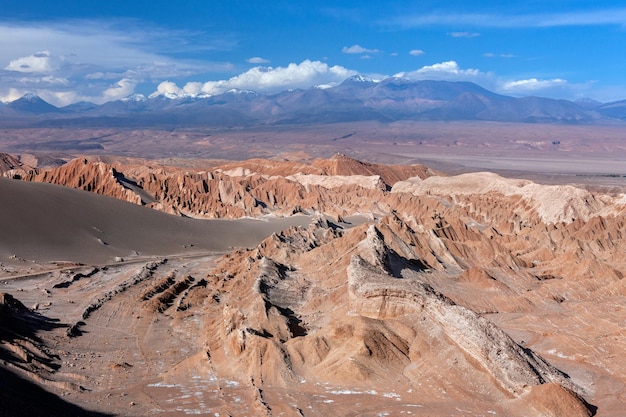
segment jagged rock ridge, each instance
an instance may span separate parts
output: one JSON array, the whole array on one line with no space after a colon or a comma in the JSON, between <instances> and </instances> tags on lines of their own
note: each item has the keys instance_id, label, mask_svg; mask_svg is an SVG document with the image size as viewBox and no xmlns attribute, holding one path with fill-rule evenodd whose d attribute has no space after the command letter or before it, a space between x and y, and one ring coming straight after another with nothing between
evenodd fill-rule
<instances>
[{"instance_id":1,"label":"jagged rock ridge","mask_svg":"<svg viewBox=\"0 0 626 417\"><path fill-rule=\"evenodd\" d=\"M614 358L623 356L624 339L621 335L626 267L623 261L626 231L624 196L595 193L571 187L553 187L481 173L447 178L423 167L385 168L339 157L332 161L318 161L308 164L256 160L219 166L203 172L183 172L165 167L126 167L79 159L62 168L35 173L26 179L68 183L175 213L201 217L239 217L245 215L287 215L297 212L318 213L309 228L294 228L272 235L255 248L237 249L223 256L206 276L183 276L157 269L153 277L105 302L112 305L118 297L137 297L141 317L149 312L187 325L202 316L202 332L193 334L196 350L159 378L182 378L188 368L209 370L219 380L233 380L254 392L249 414L294 414L305 408L289 406L285 392L319 411L322 406L304 399L319 394L320 387L331 386L325 392L370 391L401 397L403 402L438 404L440 416L455 412L450 403L477 414L488 409L503 415L593 415L594 409L582 397L614 416L621 398L613 396L601 380L617 386L624 383L625 366ZM585 326L583 322L600 318L603 326ZM363 215L366 224L360 226L350 215ZM86 319L87 330L99 313ZM598 356L595 344L609 354ZM227 404L214 409L228 413Z\"/></svg>"}]
</instances>

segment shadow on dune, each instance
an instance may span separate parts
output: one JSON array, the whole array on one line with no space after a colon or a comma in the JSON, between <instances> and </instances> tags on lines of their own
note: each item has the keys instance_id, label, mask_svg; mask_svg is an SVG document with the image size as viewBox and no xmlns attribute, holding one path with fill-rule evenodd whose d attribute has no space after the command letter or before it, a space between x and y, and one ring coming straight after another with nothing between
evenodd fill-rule
<instances>
[{"instance_id":1,"label":"shadow on dune","mask_svg":"<svg viewBox=\"0 0 626 417\"><path fill-rule=\"evenodd\" d=\"M0 293L0 342L3 346L0 350L0 417L9 416L105 416L105 414L90 412L68 402L8 369L8 365L24 369L37 373L38 367L44 367L51 370L56 370L59 366L56 362L57 357L46 354L45 349L38 350L44 345L36 334L40 331L48 331L58 327L66 327L59 322L34 313L28 309L19 301L8 294ZM18 348L12 351L11 346Z\"/></svg>"},{"instance_id":2,"label":"shadow on dune","mask_svg":"<svg viewBox=\"0 0 626 417\"><path fill-rule=\"evenodd\" d=\"M109 262L117 257L167 255L183 252L191 248L195 251L224 251L241 246L247 247L254 246L272 233L296 225L308 224L311 220L305 216L265 221L247 219L233 220L200 220L178 217L109 197L50 184L25 182L0 178L0 195L7 198L0 207L0 257L40 261L68 261L84 263L96 263Z\"/></svg>"},{"instance_id":3,"label":"shadow on dune","mask_svg":"<svg viewBox=\"0 0 626 417\"><path fill-rule=\"evenodd\" d=\"M104 417L109 415L86 410L68 402L31 382L20 377L7 369L0 367L0 411L0 417L18 417L47 416L51 417L56 416L71 416Z\"/></svg>"}]
</instances>

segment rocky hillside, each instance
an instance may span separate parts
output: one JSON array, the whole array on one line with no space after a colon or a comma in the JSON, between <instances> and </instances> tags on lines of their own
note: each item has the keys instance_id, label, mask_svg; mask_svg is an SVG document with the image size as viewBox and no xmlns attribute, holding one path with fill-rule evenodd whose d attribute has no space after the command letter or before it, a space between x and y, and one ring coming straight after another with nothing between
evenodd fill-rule
<instances>
[{"instance_id":1,"label":"rocky hillside","mask_svg":"<svg viewBox=\"0 0 626 417\"><path fill-rule=\"evenodd\" d=\"M33 168L24 163L18 158L10 154L4 153L0 153L0 175L5 176L11 177L16 176L20 176Z\"/></svg>"},{"instance_id":2,"label":"rocky hillside","mask_svg":"<svg viewBox=\"0 0 626 417\"><path fill-rule=\"evenodd\" d=\"M203 171L187 171L166 167L144 165L124 166L102 162L93 158L81 158L73 160L61 167L31 172L23 176L23 180L53 183L106 195L174 214L205 218L236 218L245 216L288 215L298 211L310 213L323 212L336 216L348 215L359 210L378 212L377 203L398 180L405 180L416 176L422 178L436 173L423 165L405 166L390 166L366 163L338 155L330 160L317 160L309 164L263 160L254 160L228 164ZM358 201L353 198L358 195Z\"/></svg>"},{"instance_id":3,"label":"rocky hillside","mask_svg":"<svg viewBox=\"0 0 626 417\"><path fill-rule=\"evenodd\" d=\"M76 317L86 334L76 337L92 347L105 310L109 321L128 320L130 330L142 323L168 323L167 329L195 329L183 335L185 349L170 367L150 376L166 386L209 373L217 396L210 411L226 415L362 415L379 413L435 415L578 416L618 416L623 411L626 364L623 324L626 316L626 264L622 258L626 248L626 196L595 193L569 186L547 186L485 173L449 177L420 166L381 166L339 156L309 164L252 160L187 172L157 165L124 166L85 159L75 160L62 167L33 173L26 180L52 182L112 196L168 212L194 217L286 216L299 212L315 216L309 227L295 227L273 234L256 247L234 249L213 263L203 264L203 273L180 274L190 262L158 265L151 270L151 277L125 285L123 295L113 292L92 315ZM57 291L67 298L86 284L73 285ZM129 366L124 371L134 382L140 371ZM138 408L136 414L148 413L150 409ZM161 364L170 359L152 357Z\"/></svg>"}]
</instances>

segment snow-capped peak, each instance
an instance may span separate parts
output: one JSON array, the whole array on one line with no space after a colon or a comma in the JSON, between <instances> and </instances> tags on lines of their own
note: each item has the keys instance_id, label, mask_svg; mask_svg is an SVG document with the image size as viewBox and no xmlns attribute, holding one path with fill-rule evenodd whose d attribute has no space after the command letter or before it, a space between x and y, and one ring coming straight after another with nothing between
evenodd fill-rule
<instances>
[{"instance_id":1,"label":"snow-capped peak","mask_svg":"<svg viewBox=\"0 0 626 417\"><path fill-rule=\"evenodd\" d=\"M367 76L361 74L357 74L345 80L344 82L363 83L371 83L375 81L371 78Z\"/></svg>"},{"instance_id":2,"label":"snow-capped peak","mask_svg":"<svg viewBox=\"0 0 626 417\"><path fill-rule=\"evenodd\" d=\"M228 90L224 93L232 94L243 95L243 94L250 95L258 95L255 91L251 90L241 89L235 88L233 88Z\"/></svg>"},{"instance_id":3,"label":"snow-capped peak","mask_svg":"<svg viewBox=\"0 0 626 417\"><path fill-rule=\"evenodd\" d=\"M35 101L42 100L39 96L33 93L26 93L19 99L31 101Z\"/></svg>"},{"instance_id":4,"label":"snow-capped peak","mask_svg":"<svg viewBox=\"0 0 626 417\"><path fill-rule=\"evenodd\" d=\"M121 101L126 102L142 102L147 100L146 96L145 95L136 93L128 96L122 99L121 100Z\"/></svg>"},{"instance_id":5,"label":"snow-capped peak","mask_svg":"<svg viewBox=\"0 0 626 417\"><path fill-rule=\"evenodd\" d=\"M155 92L148 97L151 99L155 99L162 98L172 100L195 99L204 99L208 98L213 95L205 93L195 94L179 94L175 92L164 92L166 93Z\"/></svg>"}]
</instances>

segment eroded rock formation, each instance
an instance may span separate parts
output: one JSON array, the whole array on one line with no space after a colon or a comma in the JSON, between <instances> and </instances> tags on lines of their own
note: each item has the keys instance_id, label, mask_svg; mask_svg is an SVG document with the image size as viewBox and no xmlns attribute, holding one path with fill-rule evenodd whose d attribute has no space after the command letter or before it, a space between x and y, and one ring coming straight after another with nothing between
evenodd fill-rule
<instances>
[{"instance_id":1,"label":"eroded rock formation","mask_svg":"<svg viewBox=\"0 0 626 417\"><path fill-rule=\"evenodd\" d=\"M448 415L461 409L473 414L492 412L498 415L594 415L596 404L605 415L615 415L625 398L614 393L626 384L624 354L623 320L624 316L626 229L624 196L595 193L568 186L546 186L485 173L447 177L422 167L384 167L339 156L328 161L318 160L309 164L256 160L220 165L200 172L145 165L132 167L77 159L62 167L33 174L27 180L53 182L104 194L175 214L204 218L306 214L314 216L309 228L293 228L271 235L255 248L237 249L223 255L205 276L180 275L174 267L166 272L157 267L147 278L103 301L104 311L120 297L125 305L137 305L136 320L162 320L195 328L187 355L157 377L181 380L189 369L207 371L220 387L214 411L233 414L233 405L224 399L229 388L222 381L234 381L245 389L248 415L308 415L329 412L326 395L388 395L381 409L358 409L363 412L395 410L391 404L427 404L429 415ZM86 329L103 314L99 307L86 321Z\"/></svg>"}]
</instances>

